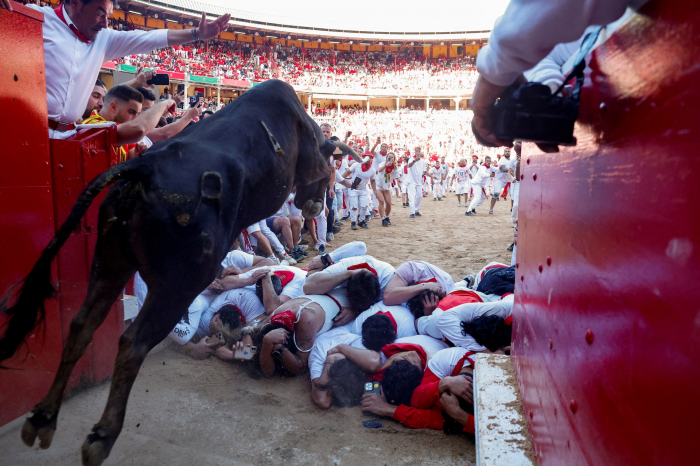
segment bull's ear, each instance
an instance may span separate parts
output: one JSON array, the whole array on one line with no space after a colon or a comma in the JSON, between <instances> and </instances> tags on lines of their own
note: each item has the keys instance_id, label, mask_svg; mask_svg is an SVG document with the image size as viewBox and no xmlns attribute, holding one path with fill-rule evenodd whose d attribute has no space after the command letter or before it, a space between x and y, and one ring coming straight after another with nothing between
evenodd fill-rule
<instances>
[{"instance_id":1,"label":"bull's ear","mask_svg":"<svg viewBox=\"0 0 700 466\"><path fill-rule=\"evenodd\" d=\"M329 157L333 155L337 148L337 146L331 142L332 141L326 139L323 143L319 148L321 155L325 157Z\"/></svg>"}]
</instances>

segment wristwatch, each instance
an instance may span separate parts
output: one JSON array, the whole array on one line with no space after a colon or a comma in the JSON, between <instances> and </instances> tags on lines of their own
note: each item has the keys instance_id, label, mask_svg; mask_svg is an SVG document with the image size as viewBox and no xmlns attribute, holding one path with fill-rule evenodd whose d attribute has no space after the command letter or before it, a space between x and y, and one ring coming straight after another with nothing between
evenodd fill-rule
<instances>
[{"instance_id":1,"label":"wristwatch","mask_svg":"<svg viewBox=\"0 0 700 466\"><path fill-rule=\"evenodd\" d=\"M250 327L243 327L245 328L241 329L240 334L241 336L246 335L251 335L252 337L253 331Z\"/></svg>"},{"instance_id":2,"label":"wristwatch","mask_svg":"<svg viewBox=\"0 0 700 466\"><path fill-rule=\"evenodd\" d=\"M324 265L324 268L328 267L334 264L334 263L331 258L329 253L324 253L326 254L321 255L321 260Z\"/></svg>"},{"instance_id":3,"label":"wristwatch","mask_svg":"<svg viewBox=\"0 0 700 466\"><path fill-rule=\"evenodd\" d=\"M284 347L281 348L277 350L273 350L271 353L272 357L276 359L281 359L282 353L284 351Z\"/></svg>"}]
</instances>

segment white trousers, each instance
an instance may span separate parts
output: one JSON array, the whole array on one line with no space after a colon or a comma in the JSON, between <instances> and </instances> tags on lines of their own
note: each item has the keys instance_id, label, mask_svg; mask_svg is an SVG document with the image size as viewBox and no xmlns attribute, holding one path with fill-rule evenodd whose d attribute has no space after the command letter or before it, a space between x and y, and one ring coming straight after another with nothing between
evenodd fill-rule
<instances>
[{"instance_id":1,"label":"white trousers","mask_svg":"<svg viewBox=\"0 0 700 466\"><path fill-rule=\"evenodd\" d=\"M511 215L511 219L514 226L518 219L519 194L520 182L516 182L511 184L512 191L511 192L511 197L513 204Z\"/></svg>"},{"instance_id":2,"label":"white trousers","mask_svg":"<svg viewBox=\"0 0 700 466\"><path fill-rule=\"evenodd\" d=\"M325 193L324 196L324 208L322 208L320 214L315 218L316 222L316 230L319 244L326 245L327 243L326 239L327 233L327 217L325 213L326 202L325 199Z\"/></svg>"},{"instance_id":3,"label":"white trousers","mask_svg":"<svg viewBox=\"0 0 700 466\"><path fill-rule=\"evenodd\" d=\"M470 211L481 205L485 201L487 197L484 192L484 190L481 186L473 185L473 198L468 208L469 212Z\"/></svg>"},{"instance_id":4,"label":"white trousers","mask_svg":"<svg viewBox=\"0 0 700 466\"><path fill-rule=\"evenodd\" d=\"M360 221L364 221L366 215L370 200L369 192L365 189L350 189L350 214L351 222L357 222L359 214Z\"/></svg>"},{"instance_id":5,"label":"white trousers","mask_svg":"<svg viewBox=\"0 0 700 466\"><path fill-rule=\"evenodd\" d=\"M422 185L417 184L410 181L407 185L407 191L409 202L410 214L415 214L415 212L419 211L421 204L423 195L422 190Z\"/></svg>"}]
</instances>

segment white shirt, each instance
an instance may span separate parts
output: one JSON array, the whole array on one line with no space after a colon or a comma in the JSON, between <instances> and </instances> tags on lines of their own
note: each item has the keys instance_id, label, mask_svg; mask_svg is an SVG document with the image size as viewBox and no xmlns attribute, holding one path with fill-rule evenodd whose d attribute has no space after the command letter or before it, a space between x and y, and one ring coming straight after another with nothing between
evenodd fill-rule
<instances>
[{"instance_id":1,"label":"white shirt","mask_svg":"<svg viewBox=\"0 0 700 466\"><path fill-rule=\"evenodd\" d=\"M408 172L408 182L416 184L423 184L423 176L427 166L425 161L421 158L422 159L417 160L413 165L409 167Z\"/></svg>"},{"instance_id":2,"label":"white shirt","mask_svg":"<svg viewBox=\"0 0 700 466\"><path fill-rule=\"evenodd\" d=\"M445 293L451 293L454 289L455 285L451 276L441 269L429 263L422 261L410 261L403 264L396 269L396 274L405 282L408 287L423 282L427 282L434 278Z\"/></svg>"},{"instance_id":3,"label":"white shirt","mask_svg":"<svg viewBox=\"0 0 700 466\"><path fill-rule=\"evenodd\" d=\"M456 181L459 186L464 186L468 185L470 179L469 176L470 172L467 166L463 167L458 166L455 170Z\"/></svg>"},{"instance_id":4,"label":"white shirt","mask_svg":"<svg viewBox=\"0 0 700 466\"><path fill-rule=\"evenodd\" d=\"M492 165L488 167L481 165L475 177L473 177L472 182L473 185L477 185L483 187L481 188L488 186L490 179L490 173L496 173L498 169L492 166Z\"/></svg>"},{"instance_id":5,"label":"white shirt","mask_svg":"<svg viewBox=\"0 0 700 466\"><path fill-rule=\"evenodd\" d=\"M211 304L208 310L203 313L200 319L199 327L197 333L201 336L208 335L210 322L213 315L226 305L232 305L238 307L245 320L245 325L256 325L256 317L264 316L265 310L263 305L255 293L246 289L233 289L220 294Z\"/></svg>"},{"instance_id":6,"label":"white shirt","mask_svg":"<svg viewBox=\"0 0 700 466\"><path fill-rule=\"evenodd\" d=\"M276 265L274 266L267 267L271 273L278 271L288 271L294 273L294 278L285 286L284 286L280 295L288 296L291 300L299 297L304 294L302 290L306 277L306 272L296 267L292 267L280 265ZM248 278L256 271L254 270L238 275L239 278ZM243 288L255 292L255 284Z\"/></svg>"},{"instance_id":7,"label":"white shirt","mask_svg":"<svg viewBox=\"0 0 700 466\"><path fill-rule=\"evenodd\" d=\"M253 266L254 255L246 253L240 250L234 250L229 252L221 263L224 268L231 266L235 266L239 269L243 269L248 268Z\"/></svg>"},{"instance_id":8,"label":"white shirt","mask_svg":"<svg viewBox=\"0 0 700 466\"><path fill-rule=\"evenodd\" d=\"M440 351L449 347L447 343L425 335L415 335L409 337L399 338L393 343L408 344L413 344L422 347L426 354L428 361L436 354ZM383 364L388 358L383 353L380 353Z\"/></svg>"},{"instance_id":9,"label":"white shirt","mask_svg":"<svg viewBox=\"0 0 700 466\"><path fill-rule=\"evenodd\" d=\"M513 303L512 299L503 300L479 303L469 303L460 305L443 312L443 315L448 316L453 318L454 322L471 322L478 317L494 315L506 319L512 315ZM450 325L450 328L440 328L443 336L457 345L456 341L459 341L459 346L475 352L483 351L487 349L478 343L470 334L462 335L460 325Z\"/></svg>"},{"instance_id":10,"label":"white shirt","mask_svg":"<svg viewBox=\"0 0 700 466\"><path fill-rule=\"evenodd\" d=\"M350 179L352 184L355 178L359 177L361 181L355 189L360 190L366 189L370 179L374 177L376 173L375 169L370 167L367 171L363 171L362 168L363 164L357 163L349 168L351 172L351 176Z\"/></svg>"},{"instance_id":11,"label":"white shirt","mask_svg":"<svg viewBox=\"0 0 700 466\"><path fill-rule=\"evenodd\" d=\"M362 337L340 328L336 328L320 335L316 338L313 346L309 354L308 363L310 374L310 379L313 380L321 376L323 371L323 367L329 350L341 344L346 344L355 348L362 349L366 349L362 344Z\"/></svg>"},{"instance_id":12,"label":"white shirt","mask_svg":"<svg viewBox=\"0 0 700 466\"><path fill-rule=\"evenodd\" d=\"M440 350L432 357L428 363L428 369L434 374L441 379L451 376L457 364L468 351L466 348L454 347ZM465 360L461 368L471 365L470 360Z\"/></svg>"},{"instance_id":13,"label":"white shirt","mask_svg":"<svg viewBox=\"0 0 700 466\"><path fill-rule=\"evenodd\" d=\"M508 170L513 159L507 159L504 157L502 157L499 162L496 173L496 179L500 181L507 182L511 181L508 175Z\"/></svg>"},{"instance_id":14,"label":"white shirt","mask_svg":"<svg viewBox=\"0 0 700 466\"><path fill-rule=\"evenodd\" d=\"M56 14L52 7L41 7L31 4L26 6L44 13L43 36L48 112L49 119L68 123L72 123L81 118L103 63L127 55L146 53L158 48L166 47L168 30L138 31L117 31L107 28L100 31L95 39L89 43L82 42ZM64 8L64 16L68 25L73 24Z\"/></svg>"},{"instance_id":15,"label":"white shirt","mask_svg":"<svg viewBox=\"0 0 700 466\"><path fill-rule=\"evenodd\" d=\"M393 276L395 269L390 264L378 260L368 255L363 255L342 259L329 267L316 273L322 273L335 274L347 271L349 267L362 264L367 264L377 272L381 290L379 294L383 294L386 286ZM345 282L338 287L347 287L347 282Z\"/></svg>"},{"instance_id":16,"label":"white shirt","mask_svg":"<svg viewBox=\"0 0 700 466\"><path fill-rule=\"evenodd\" d=\"M388 306L381 301L371 306L368 310L361 313L354 321L347 325L349 331L354 334L361 335L363 323L370 317L380 312L391 314L397 325L396 338L402 338L417 335L414 322L414 317L406 307L402 306Z\"/></svg>"}]
</instances>

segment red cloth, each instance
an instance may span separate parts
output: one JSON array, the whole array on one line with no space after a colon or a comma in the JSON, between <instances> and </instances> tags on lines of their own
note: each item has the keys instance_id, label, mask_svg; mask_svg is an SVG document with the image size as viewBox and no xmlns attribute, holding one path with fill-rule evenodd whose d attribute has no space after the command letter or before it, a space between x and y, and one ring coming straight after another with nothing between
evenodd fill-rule
<instances>
[{"instance_id":1,"label":"red cloth","mask_svg":"<svg viewBox=\"0 0 700 466\"><path fill-rule=\"evenodd\" d=\"M294 279L295 276L293 272L289 271L276 271L272 274L279 277L281 281L282 287L283 288Z\"/></svg>"},{"instance_id":2,"label":"red cloth","mask_svg":"<svg viewBox=\"0 0 700 466\"><path fill-rule=\"evenodd\" d=\"M502 198L506 198L507 195L509 191L511 184L509 181L505 186L501 195Z\"/></svg>"},{"instance_id":3,"label":"red cloth","mask_svg":"<svg viewBox=\"0 0 700 466\"><path fill-rule=\"evenodd\" d=\"M273 315L270 319L270 323L280 323L284 325L290 332L294 332L294 328L295 316L291 311L285 311L285 312L278 314Z\"/></svg>"},{"instance_id":4,"label":"red cloth","mask_svg":"<svg viewBox=\"0 0 700 466\"><path fill-rule=\"evenodd\" d=\"M375 314L379 315L383 315L387 316L390 320L393 326L396 335L398 333L397 324L395 319L392 315L391 312L387 312L379 311Z\"/></svg>"},{"instance_id":5,"label":"red cloth","mask_svg":"<svg viewBox=\"0 0 700 466\"><path fill-rule=\"evenodd\" d=\"M420 357L423 369L425 369L427 365L427 355L424 349L418 345L407 343L392 343L384 346L381 351L387 359L395 354L403 352L415 351ZM382 381L383 377L383 373L386 368L383 368L378 372L370 376L368 380L375 381Z\"/></svg>"},{"instance_id":6,"label":"red cloth","mask_svg":"<svg viewBox=\"0 0 700 466\"><path fill-rule=\"evenodd\" d=\"M354 265L348 267L347 270L355 270L364 269L368 270L376 276L378 276L378 275L375 269L370 266L366 263L363 263Z\"/></svg>"},{"instance_id":7,"label":"red cloth","mask_svg":"<svg viewBox=\"0 0 700 466\"><path fill-rule=\"evenodd\" d=\"M481 274L481 277L482 279L486 271L495 268L505 268L508 266L499 264L495 264L490 266L489 266L484 269Z\"/></svg>"},{"instance_id":8,"label":"red cloth","mask_svg":"<svg viewBox=\"0 0 700 466\"><path fill-rule=\"evenodd\" d=\"M483 302L476 292L464 290L457 290L449 294L438 303L437 308L446 311L459 305L469 303L476 303Z\"/></svg>"},{"instance_id":9,"label":"red cloth","mask_svg":"<svg viewBox=\"0 0 700 466\"><path fill-rule=\"evenodd\" d=\"M75 27L72 23L69 27L72 32L82 41L89 44L90 40ZM67 22L65 18L63 10L63 6L62 5L57 8L53 10L62 22L68 26Z\"/></svg>"}]
</instances>

